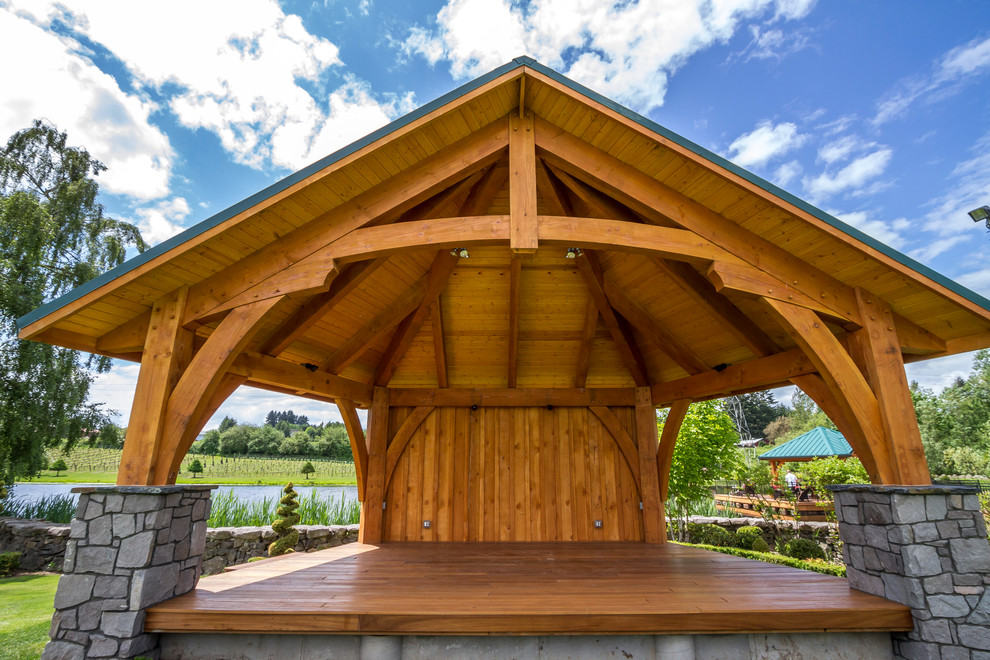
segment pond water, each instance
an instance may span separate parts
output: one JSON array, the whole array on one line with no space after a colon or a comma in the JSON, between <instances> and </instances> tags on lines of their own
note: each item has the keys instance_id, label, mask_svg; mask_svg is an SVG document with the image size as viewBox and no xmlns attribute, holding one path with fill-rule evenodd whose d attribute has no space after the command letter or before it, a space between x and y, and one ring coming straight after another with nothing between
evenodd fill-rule
<instances>
[{"instance_id":1,"label":"pond water","mask_svg":"<svg viewBox=\"0 0 990 660\"><path fill-rule=\"evenodd\" d=\"M13 489L14 500L36 501L46 496L70 494L78 502L78 494L70 493L73 488L88 486L108 485L103 484L60 483L17 483ZM214 493L214 498L217 493L232 491L241 501L248 502L260 501L265 498L278 500L281 496L282 486L236 485L221 485ZM315 490L319 496L331 495L335 498L343 497L345 501L357 501L357 488L353 486L302 486L294 483L294 489L299 493L300 499L309 496L311 491Z\"/></svg>"}]
</instances>

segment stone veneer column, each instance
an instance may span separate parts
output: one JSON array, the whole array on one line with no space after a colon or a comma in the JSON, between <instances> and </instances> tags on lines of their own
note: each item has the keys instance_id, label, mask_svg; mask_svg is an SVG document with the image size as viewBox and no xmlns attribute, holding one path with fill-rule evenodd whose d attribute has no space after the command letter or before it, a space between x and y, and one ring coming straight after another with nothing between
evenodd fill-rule
<instances>
[{"instance_id":1,"label":"stone veneer column","mask_svg":"<svg viewBox=\"0 0 990 660\"><path fill-rule=\"evenodd\" d=\"M832 487L849 584L854 588L911 606L914 619L914 631L893 634L894 657L912 660L990 660L990 546L975 489L966 487L934 486L880 486L851 485Z\"/></svg>"},{"instance_id":2,"label":"stone veneer column","mask_svg":"<svg viewBox=\"0 0 990 660\"><path fill-rule=\"evenodd\" d=\"M131 658L138 655L157 656L157 635L144 634L145 608L193 589L200 577L213 485L182 486L106 486L77 488L80 498L70 530L63 571L54 600L55 610L48 643L42 655L43 660L98 658Z\"/></svg>"}]
</instances>

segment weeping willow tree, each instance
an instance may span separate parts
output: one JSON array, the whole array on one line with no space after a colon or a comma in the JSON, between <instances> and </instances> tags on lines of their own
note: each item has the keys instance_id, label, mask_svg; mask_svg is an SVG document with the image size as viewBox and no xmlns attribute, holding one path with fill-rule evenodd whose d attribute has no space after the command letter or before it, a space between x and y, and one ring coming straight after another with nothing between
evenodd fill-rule
<instances>
[{"instance_id":1,"label":"weeping willow tree","mask_svg":"<svg viewBox=\"0 0 990 660\"><path fill-rule=\"evenodd\" d=\"M87 399L94 375L109 370L111 360L41 343L17 340L16 318L123 262L129 246L142 250L146 247L135 225L106 217L103 205L97 201L99 187L95 178L106 168L81 148L67 146L67 135L46 122L36 121L33 126L14 134L0 152L0 482L9 483L18 478L36 473L44 464L44 449L73 443L82 436L109 425L108 411Z\"/></svg>"}]
</instances>

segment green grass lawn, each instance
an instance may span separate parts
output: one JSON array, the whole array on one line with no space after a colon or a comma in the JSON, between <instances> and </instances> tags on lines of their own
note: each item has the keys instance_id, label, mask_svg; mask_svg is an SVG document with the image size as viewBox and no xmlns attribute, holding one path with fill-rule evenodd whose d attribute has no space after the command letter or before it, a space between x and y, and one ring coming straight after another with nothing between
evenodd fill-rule
<instances>
[{"instance_id":1,"label":"green grass lawn","mask_svg":"<svg viewBox=\"0 0 990 660\"><path fill-rule=\"evenodd\" d=\"M53 601L59 575L23 575L0 580L0 660L22 660L35 659L39 657L48 638L48 632L53 612Z\"/></svg>"},{"instance_id":2,"label":"green grass lawn","mask_svg":"<svg viewBox=\"0 0 990 660\"><path fill-rule=\"evenodd\" d=\"M356 485L356 475L353 463L318 459L311 457L215 457L189 454L183 461L178 483L242 484L261 485L283 485L289 481L303 485ZM56 483L115 483L117 468L120 462L121 450L78 447L66 456L52 454L51 459L64 458L70 469L57 474L49 470L43 471L36 481ZM198 478L193 478L186 468L194 459L199 459L205 470ZM299 471L307 461L312 462L316 471L309 480Z\"/></svg>"}]
</instances>

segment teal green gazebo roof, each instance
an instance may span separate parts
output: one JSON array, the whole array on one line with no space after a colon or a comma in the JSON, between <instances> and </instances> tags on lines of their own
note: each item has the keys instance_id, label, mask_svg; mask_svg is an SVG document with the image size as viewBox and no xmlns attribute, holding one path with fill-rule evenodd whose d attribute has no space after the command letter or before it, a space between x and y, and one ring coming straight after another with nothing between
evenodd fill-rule
<instances>
[{"instance_id":1,"label":"teal green gazebo roof","mask_svg":"<svg viewBox=\"0 0 990 660\"><path fill-rule=\"evenodd\" d=\"M759 456L760 460L809 460L821 457L837 456L842 458L852 456L853 450L840 432L823 427L817 427Z\"/></svg>"}]
</instances>

